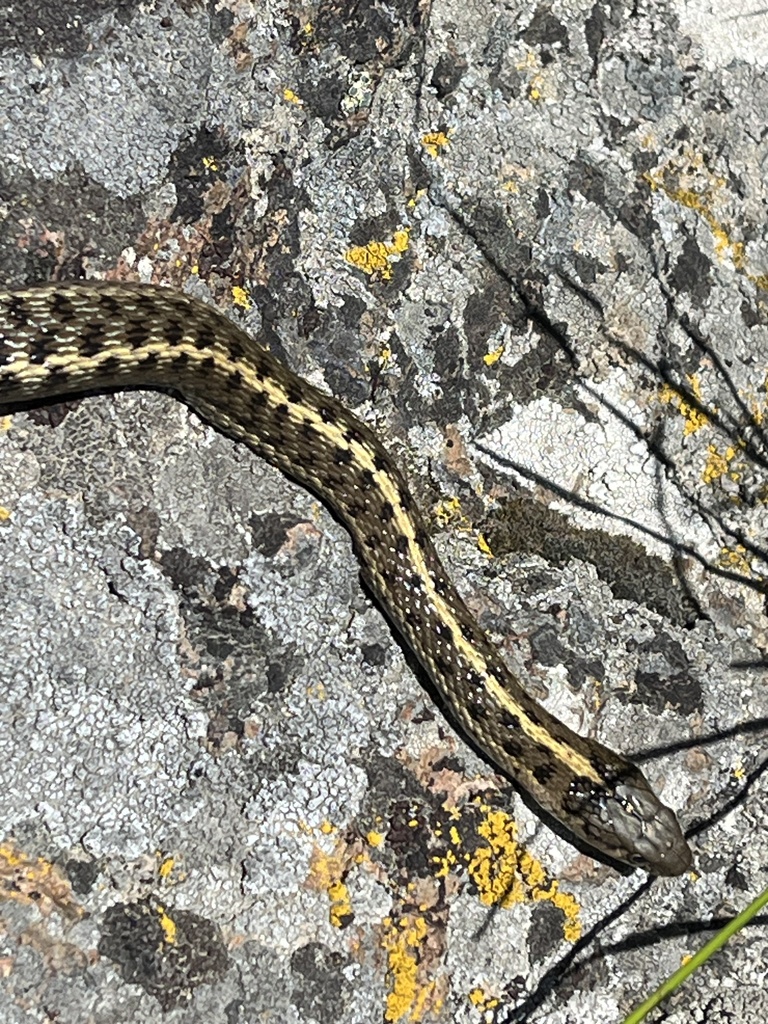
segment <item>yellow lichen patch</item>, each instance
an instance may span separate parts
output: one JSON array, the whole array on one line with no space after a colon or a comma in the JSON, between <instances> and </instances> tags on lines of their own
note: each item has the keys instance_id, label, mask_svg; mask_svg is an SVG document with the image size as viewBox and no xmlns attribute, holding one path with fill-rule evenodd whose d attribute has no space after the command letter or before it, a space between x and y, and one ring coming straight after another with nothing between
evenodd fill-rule
<instances>
[{"instance_id":1,"label":"yellow lichen patch","mask_svg":"<svg viewBox=\"0 0 768 1024\"><path fill-rule=\"evenodd\" d=\"M339 881L331 884L328 889L328 894L331 901L331 905L329 911L329 918L331 925L337 928L343 927L345 923L349 922L353 915L348 887L343 882Z\"/></svg>"},{"instance_id":2,"label":"yellow lichen patch","mask_svg":"<svg viewBox=\"0 0 768 1024\"><path fill-rule=\"evenodd\" d=\"M282 95L287 102L299 105L303 102L296 92L288 87L284 87Z\"/></svg>"},{"instance_id":3,"label":"yellow lichen patch","mask_svg":"<svg viewBox=\"0 0 768 1024\"><path fill-rule=\"evenodd\" d=\"M537 73L532 79L528 87L528 95L532 102L537 102L543 98L545 81L544 77L541 73Z\"/></svg>"},{"instance_id":4,"label":"yellow lichen patch","mask_svg":"<svg viewBox=\"0 0 768 1024\"><path fill-rule=\"evenodd\" d=\"M381 349L378 355L379 364L382 369L384 369L388 367L392 361L393 357L393 351L389 345L384 345Z\"/></svg>"},{"instance_id":5,"label":"yellow lichen patch","mask_svg":"<svg viewBox=\"0 0 768 1024\"><path fill-rule=\"evenodd\" d=\"M169 856L162 859L158 868L158 873L161 879L165 879L169 878L173 871L176 864L175 857Z\"/></svg>"},{"instance_id":6,"label":"yellow lichen patch","mask_svg":"<svg viewBox=\"0 0 768 1024\"><path fill-rule=\"evenodd\" d=\"M155 908L158 914L160 923L163 933L164 941L167 945L171 945L175 944L177 936L177 927L174 921L168 914L166 910L162 905L158 904Z\"/></svg>"},{"instance_id":7,"label":"yellow lichen patch","mask_svg":"<svg viewBox=\"0 0 768 1024\"><path fill-rule=\"evenodd\" d=\"M348 888L343 880L358 851L348 847L343 843L339 843L331 855L317 847L313 851L310 864L310 875L308 882L311 888L326 891L330 902L329 911L329 921L335 927L340 928L349 923L353 916L353 911Z\"/></svg>"},{"instance_id":8,"label":"yellow lichen patch","mask_svg":"<svg viewBox=\"0 0 768 1024\"><path fill-rule=\"evenodd\" d=\"M482 553L491 558L493 557L493 552L488 542L482 533L478 533L477 538L477 545Z\"/></svg>"},{"instance_id":9,"label":"yellow lichen patch","mask_svg":"<svg viewBox=\"0 0 768 1024\"><path fill-rule=\"evenodd\" d=\"M684 436L689 436L704 427L709 421L708 415L698 408L696 403L702 404L702 398L701 385L697 375L692 375L687 378L691 390L689 395L668 384L662 386L659 397L664 404L674 404L685 421L683 430ZM691 396L695 401L691 402Z\"/></svg>"},{"instance_id":10,"label":"yellow lichen patch","mask_svg":"<svg viewBox=\"0 0 768 1024\"><path fill-rule=\"evenodd\" d=\"M249 296L245 289L239 286L235 286L232 290L232 297L235 305L247 311L251 309L252 304Z\"/></svg>"},{"instance_id":11,"label":"yellow lichen patch","mask_svg":"<svg viewBox=\"0 0 768 1024\"><path fill-rule=\"evenodd\" d=\"M752 567L746 553L746 549L741 545L737 545L732 548L722 547L719 557L718 563L721 568L726 568L738 571L745 575L752 576Z\"/></svg>"},{"instance_id":12,"label":"yellow lichen patch","mask_svg":"<svg viewBox=\"0 0 768 1024\"><path fill-rule=\"evenodd\" d=\"M476 987L468 993L469 1001L479 1010L485 1013L491 1012L499 1006L499 998L490 994L480 987Z\"/></svg>"},{"instance_id":13,"label":"yellow lichen patch","mask_svg":"<svg viewBox=\"0 0 768 1024\"><path fill-rule=\"evenodd\" d=\"M477 887L481 902L489 906L497 904L508 906L523 901L525 897L521 884L519 873L520 848L517 842L517 826L513 819L501 811L484 808L485 816L478 828L478 834L488 841L486 845L477 847L468 864L468 874Z\"/></svg>"},{"instance_id":14,"label":"yellow lichen patch","mask_svg":"<svg viewBox=\"0 0 768 1024\"><path fill-rule=\"evenodd\" d=\"M733 446L729 446L722 454L715 445L711 443L708 447L708 452L706 464L702 476L702 481L708 484L712 483L727 474L733 479L738 478L739 474L735 474L729 473L730 464L737 454L737 449Z\"/></svg>"},{"instance_id":15,"label":"yellow lichen patch","mask_svg":"<svg viewBox=\"0 0 768 1024\"><path fill-rule=\"evenodd\" d=\"M78 920L86 912L75 902L69 882L54 865L42 858L29 857L11 841L0 843L0 898L35 904L43 915L49 915L55 907L69 920Z\"/></svg>"},{"instance_id":16,"label":"yellow lichen patch","mask_svg":"<svg viewBox=\"0 0 768 1024\"><path fill-rule=\"evenodd\" d=\"M484 363L488 366L494 365L500 359L503 354L505 345L501 344L494 350L486 354L483 358Z\"/></svg>"},{"instance_id":17,"label":"yellow lichen patch","mask_svg":"<svg viewBox=\"0 0 768 1024\"><path fill-rule=\"evenodd\" d=\"M436 158L440 156L444 149L446 149L450 143L449 135L441 131L427 133L421 137L421 142L427 152L431 157Z\"/></svg>"},{"instance_id":18,"label":"yellow lichen patch","mask_svg":"<svg viewBox=\"0 0 768 1024\"><path fill-rule=\"evenodd\" d=\"M0 505L0 522L4 522L10 519L12 513L5 507Z\"/></svg>"},{"instance_id":19,"label":"yellow lichen patch","mask_svg":"<svg viewBox=\"0 0 768 1024\"><path fill-rule=\"evenodd\" d=\"M439 502L433 510L433 514L438 524L442 527L450 526L455 530L462 533L474 534L475 530L470 519L463 512L460 499L456 495ZM493 557L493 552L487 540L482 533L478 532L474 535L476 543L480 551L488 557Z\"/></svg>"},{"instance_id":20,"label":"yellow lichen patch","mask_svg":"<svg viewBox=\"0 0 768 1024\"><path fill-rule=\"evenodd\" d=\"M385 278L391 277L391 269L389 265L390 249L384 242L372 241L363 246L355 246L349 249L345 254L347 261L368 275L372 275L378 272Z\"/></svg>"},{"instance_id":21,"label":"yellow lichen patch","mask_svg":"<svg viewBox=\"0 0 768 1024\"><path fill-rule=\"evenodd\" d=\"M762 426L765 419L765 408L762 402L758 401L757 399L751 398L749 402L752 419L755 425Z\"/></svg>"},{"instance_id":22,"label":"yellow lichen patch","mask_svg":"<svg viewBox=\"0 0 768 1024\"><path fill-rule=\"evenodd\" d=\"M422 199L428 194L428 191L425 187L416 191L407 202L408 209L414 209Z\"/></svg>"},{"instance_id":23,"label":"yellow lichen patch","mask_svg":"<svg viewBox=\"0 0 768 1024\"><path fill-rule=\"evenodd\" d=\"M422 1021L427 1013L438 1012L443 1003L440 987L434 977L428 977L433 973L420 970L422 962L429 959L425 954L429 933L426 918L415 914L407 914L397 920L386 918L383 923L384 929L382 944L387 954L387 968L388 992L384 1016L386 1021L397 1022L405 1020L413 1022Z\"/></svg>"},{"instance_id":24,"label":"yellow lichen patch","mask_svg":"<svg viewBox=\"0 0 768 1024\"><path fill-rule=\"evenodd\" d=\"M734 267L741 272L760 289L768 288L768 274L749 272L747 253L743 242L732 238L728 228L718 214L718 207L730 199L724 191L727 183L726 178L711 171L706 165L702 154L688 148L684 152L656 170L645 173L643 177L652 190L662 191L670 200L695 212L706 224L712 235L715 253L720 260L730 257Z\"/></svg>"},{"instance_id":25,"label":"yellow lichen patch","mask_svg":"<svg viewBox=\"0 0 768 1024\"><path fill-rule=\"evenodd\" d=\"M408 249L410 229L402 228L394 232L390 242L384 242L373 240L363 246L353 246L345 254L345 259L351 264L370 276L377 275L384 280L392 279L392 259L401 255Z\"/></svg>"},{"instance_id":26,"label":"yellow lichen patch","mask_svg":"<svg viewBox=\"0 0 768 1024\"><path fill-rule=\"evenodd\" d=\"M204 157L202 161L205 169L210 172L214 173L218 171L219 167L215 157Z\"/></svg>"},{"instance_id":27,"label":"yellow lichen patch","mask_svg":"<svg viewBox=\"0 0 768 1024\"><path fill-rule=\"evenodd\" d=\"M9 415L0 416L0 432L6 432L10 429L12 422L12 417Z\"/></svg>"},{"instance_id":28,"label":"yellow lichen patch","mask_svg":"<svg viewBox=\"0 0 768 1024\"><path fill-rule=\"evenodd\" d=\"M440 526L446 526L450 524L464 521L464 517L462 512L460 498L453 496L439 503L434 510L434 516Z\"/></svg>"},{"instance_id":29,"label":"yellow lichen patch","mask_svg":"<svg viewBox=\"0 0 768 1024\"><path fill-rule=\"evenodd\" d=\"M401 254L407 250L409 244L410 228L401 228L394 232L393 237L393 243L394 253Z\"/></svg>"},{"instance_id":30,"label":"yellow lichen patch","mask_svg":"<svg viewBox=\"0 0 768 1024\"><path fill-rule=\"evenodd\" d=\"M643 177L652 190L661 190L672 200L698 213L705 221L713 232L718 247L722 249L729 246L727 233L718 220L714 212L718 198L726 183L725 179L712 173L705 165L702 154L689 149L683 155L654 171L646 172Z\"/></svg>"},{"instance_id":31,"label":"yellow lichen patch","mask_svg":"<svg viewBox=\"0 0 768 1024\"><path fill-rule=\"evenodd\" d=\"M458 856L453 849L449 848L443 854L433 857L432 860L435 865L435 869L434 874L436 878L443 878L448 877L451 873L460 863Z\"/></svg>"},{"instance_id":32,"label":"yellow lichen patch","mask_svg":"<svg viewBox=\"0 0 768 1024\"><path fill-rule=\"evenodd\" d=\"M156 856L158 877L164 882L170 884L177 884L186 880L187 875L183 865L183 861L173 855L167 855L158 850L155 855Z\"/></svg>"},{"instance_id":33,"label":"yellow lichen patch","mask_svg":"<svg viewBox=\"0 0 768 1024\"><path fill-rule=\"evenodd\" d=\"M385 837L382 833L371 830L367 834L366 839L369 845L375 848L381 847L383 845Z\"/></svg>"},{"instance_id":34,"label":"yellow lichen patch","mask_svg":"<svg viewBox=\"0 0 768 1024\"><path fill-rule=\"evenodd\" d=\"M477 888L480 900L486 905L508 907L518 903L547 900L560 910L564 917L563 932L567 941L576 941L580 935L579 906L574 898L560 889L558 881L550 879L542 865L517 842L517 823L505 812L481 803L482 818L477 828L477 834L485 841L485 845L477 844L471 855L465 853L461 857L470 878ZM442 869L447 858L443 858Z\"/></svg>"}]
</instances>

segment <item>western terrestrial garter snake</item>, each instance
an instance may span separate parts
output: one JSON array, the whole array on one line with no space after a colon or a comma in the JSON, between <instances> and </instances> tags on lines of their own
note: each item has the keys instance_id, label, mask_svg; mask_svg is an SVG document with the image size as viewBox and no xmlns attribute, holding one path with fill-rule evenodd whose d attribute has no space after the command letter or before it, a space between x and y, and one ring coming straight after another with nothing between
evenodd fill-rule
<instances>
[{"instance_id":1,"label":"western terrestrial garter snake","mask_svg":"<svg viewBox=\"0 0 768 1024\"><path fill-rule=\"evenodd\" d=\"M639 768L596 741L575 734L528 695L473 618L443 568L402 475L372 431L335 400L292 373L223 314L183 294L157 287L109 283L49 284L0 293L0 407L9 407L94 390L135 386L171 388L211 424L240 441L322 498L347 528L352 538L364 580L428 673L453 719L497 766L578 837L607 856L659 875L677 875L688 868L692 857L674 814L653 794Z\"/></svg>"}]
</instances>

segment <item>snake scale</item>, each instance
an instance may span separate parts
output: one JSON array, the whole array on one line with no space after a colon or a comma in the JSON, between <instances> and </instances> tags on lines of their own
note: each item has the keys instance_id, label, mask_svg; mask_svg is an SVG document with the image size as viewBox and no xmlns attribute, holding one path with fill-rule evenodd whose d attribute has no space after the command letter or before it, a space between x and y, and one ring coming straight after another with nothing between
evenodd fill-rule
<instances>
[{"instance_id":1,"label":"snake scale","mask_svg":"<svg viewBox=\"0 0 768 1024\"><path fill-rule=\"evenodd\" d=\"M299 378L219 311L184 294L155 286L89 282L46 285L0 292L0 408L7 410L66 395L132 386L171 388L212 425L243 443L321 498L349 530L366 584L425 669L451 718L495 765L580 840L604 856L658 875L678 875L689 867L692 856L673 812L660 802L637 767L598 742L575 734L527 694L472 616L444 570L403 476L372 431L335 400Z\"/></svg>"}]
</instances>

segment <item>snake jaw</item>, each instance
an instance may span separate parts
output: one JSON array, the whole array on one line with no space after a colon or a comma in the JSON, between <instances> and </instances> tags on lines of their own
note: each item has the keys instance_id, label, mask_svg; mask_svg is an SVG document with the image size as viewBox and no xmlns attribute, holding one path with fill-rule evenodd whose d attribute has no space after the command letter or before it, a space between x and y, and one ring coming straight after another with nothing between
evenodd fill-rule
<instances>
[{"instance_id":1,"label":"snake jaw","mask_svg":"<svg viewBox=\"0 0 768 1024\"><path fill-rule=\"evenodd\" d=\"M617 859L633 867L639 867L656 876L677 876L689 869L692 862L692 854L673 811L661 802L651 790L640 770L631 765L631 770L622 774L609 793L603 793L599 832L609 831L612 836L614 845L618 842L615 855Z\"/></svg>"}]
</instances>

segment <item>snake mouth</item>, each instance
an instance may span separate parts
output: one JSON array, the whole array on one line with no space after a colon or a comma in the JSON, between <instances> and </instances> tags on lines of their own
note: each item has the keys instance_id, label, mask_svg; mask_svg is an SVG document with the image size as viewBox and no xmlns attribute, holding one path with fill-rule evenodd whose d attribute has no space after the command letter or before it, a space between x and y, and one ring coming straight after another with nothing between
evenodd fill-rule
<instances>
[{"instance_id":1,"label":"snake mouth","mask_svg":"<svg viewBox=\"0 0 768 1024\"><path fill-rule=\"evenodd\" d=\"M691 867L693 856L674 812L653 793L641 772L633 766L632 772L616 785L609 799L605 801L603 809L603 826L622 844L617 853L618 859L634 867L639 867L656 876L676 876L682 874Z\"/></svg>"}]
</instances>

